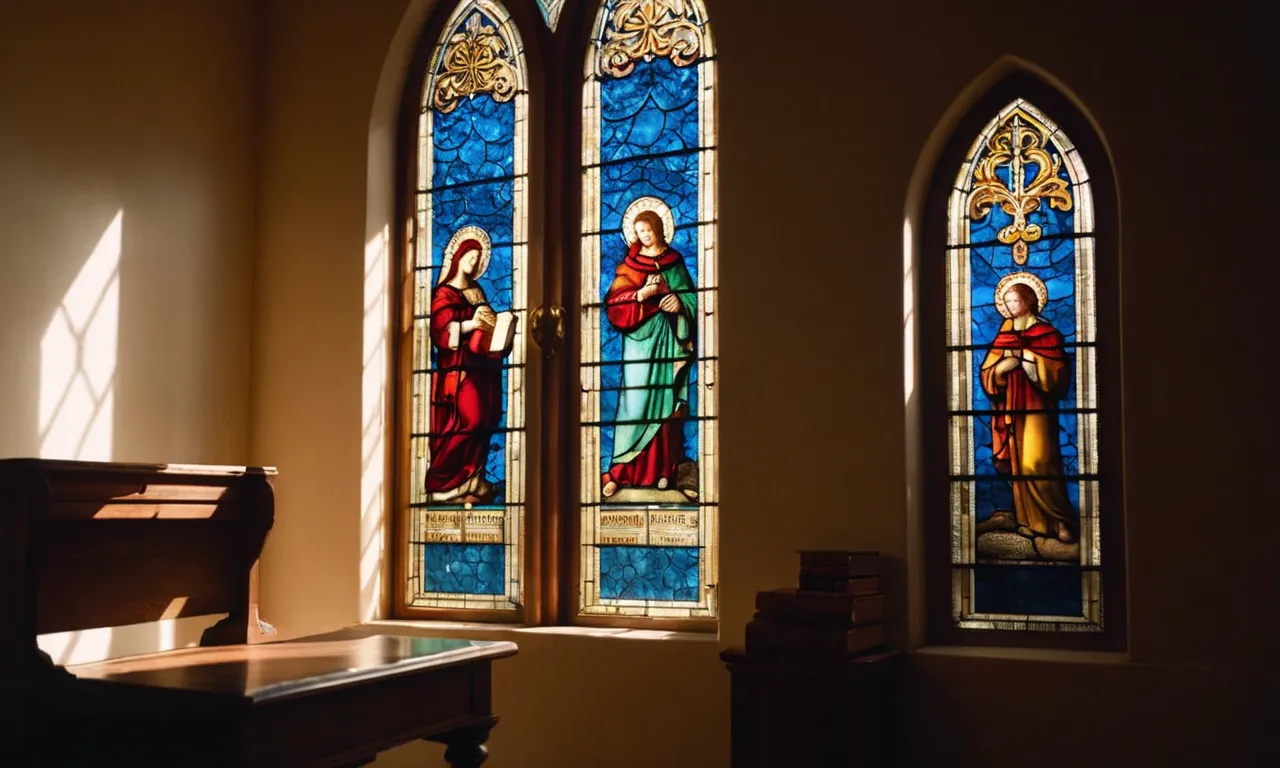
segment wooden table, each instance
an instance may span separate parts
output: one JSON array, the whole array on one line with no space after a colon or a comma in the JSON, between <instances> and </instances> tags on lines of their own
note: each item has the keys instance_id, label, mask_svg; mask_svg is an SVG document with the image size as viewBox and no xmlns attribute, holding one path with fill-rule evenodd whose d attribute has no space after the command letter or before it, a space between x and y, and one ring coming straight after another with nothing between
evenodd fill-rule
<instances>
[{"instance_id":1,"label":"wooden table","mask_svg":"<svg viewBox=\"0 0 1280 768\"><path fill-rule=\"evenodd\" d=\"M901 654L892 649L855 656L824 654L771 654L749 653L740 648L731 648L720 653L731 673L731 764L733 768L787 768L893 766L898 737Z\"/></svg>"},{"instance_id":2,"label":"wooden table","mask_svg":"<svg viewBox=\"0 0 1280 768\"><path fill-rule=\"evenodd\" d=\"M452 766L479 766L485 759L484 743L497 720L490 703L490 662L517 653L514 643L374 635L360 638L344 632L280 643L195 648L66 667L74 679L32 686L26 691L34 708L26 713L25 737L41 745L35 765L328 766L357 765L372 761L376 752L420 738L447 744L446 758Z\"/></svg>"}]
</instances>

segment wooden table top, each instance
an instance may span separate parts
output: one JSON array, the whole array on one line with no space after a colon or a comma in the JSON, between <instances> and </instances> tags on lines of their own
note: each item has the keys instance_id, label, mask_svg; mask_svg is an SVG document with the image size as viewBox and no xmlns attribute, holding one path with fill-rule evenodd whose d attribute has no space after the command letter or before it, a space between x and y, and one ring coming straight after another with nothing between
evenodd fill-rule
<instances>
[{"instance_id":1,"label":"wooden table top","mask_svg":"<svg viewBox=\"0 0 1280 768\"><path fill-rule=\"evenodd\" d=\"M516 644L502 641L488 642L448 638L410 637L378 635L357 637L336 633L283 642L215 647L199 647L70 666L66 669L78 679L234 697L260 702L299 696L370 680L391 677L483 659L496 659L516 654Z\"/></svg>"}]
</instances>

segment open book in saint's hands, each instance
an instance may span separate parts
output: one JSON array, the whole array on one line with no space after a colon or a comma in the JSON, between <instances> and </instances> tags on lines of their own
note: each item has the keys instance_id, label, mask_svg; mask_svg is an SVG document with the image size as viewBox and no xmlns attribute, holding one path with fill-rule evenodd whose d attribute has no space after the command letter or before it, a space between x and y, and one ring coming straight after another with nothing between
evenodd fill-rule
<instances>
[{"instance_id":1,"label":"open book in saint's hands","mask_svg":"<svg viewBox=\"0 0 1280 768\"><path fill-rule=\"evenodd\" d=\"M501 358L509 354L513 346L517 323L516 315L510 311L496 312L496 320L492 329L479 329L471 333L467 341L468 348L475 354ZM460 346L460 324L452 323L449 329L449 347L455 349Z\"/></svg>"}]
</instances>

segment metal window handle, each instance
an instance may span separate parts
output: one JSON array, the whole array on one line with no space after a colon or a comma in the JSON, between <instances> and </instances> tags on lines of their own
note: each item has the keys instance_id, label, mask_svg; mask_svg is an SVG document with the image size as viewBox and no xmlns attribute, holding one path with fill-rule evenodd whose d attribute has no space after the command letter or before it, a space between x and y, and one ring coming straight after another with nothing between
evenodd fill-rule
<instances>
[{"instance_id":1,"label":"metal window handle","mask_svg":"<svg viewBox=\"0 0 1280 768\"><path fill-rule=\"evenodd\" d=\"M544 355L548 359L554 357L563 343L565 312L564 307L557 305L550 305L545 307L536 307L531 314L531 330L533 338L542 350Z\"/></svg>"}]
</instances>

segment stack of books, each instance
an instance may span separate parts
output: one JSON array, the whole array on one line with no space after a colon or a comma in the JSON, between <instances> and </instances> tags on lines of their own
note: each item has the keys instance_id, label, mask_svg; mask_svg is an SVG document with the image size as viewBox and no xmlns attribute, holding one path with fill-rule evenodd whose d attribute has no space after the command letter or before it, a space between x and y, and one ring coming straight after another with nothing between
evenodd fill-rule
<instances>
[{"instance_id":1,"label":"stack of books","mask_svg":"<svg viewBox=\"0 0 1280 768\"><path fill-rule=\"evenodd\" d=\"M800 550L800 586L759 591L756 597L756 613L746 628L746 650L750 653L801 653L858 654L883 644L883 596L881 588L882 560L878 552L835 550Z\"/></svg>"}]
</instances>

